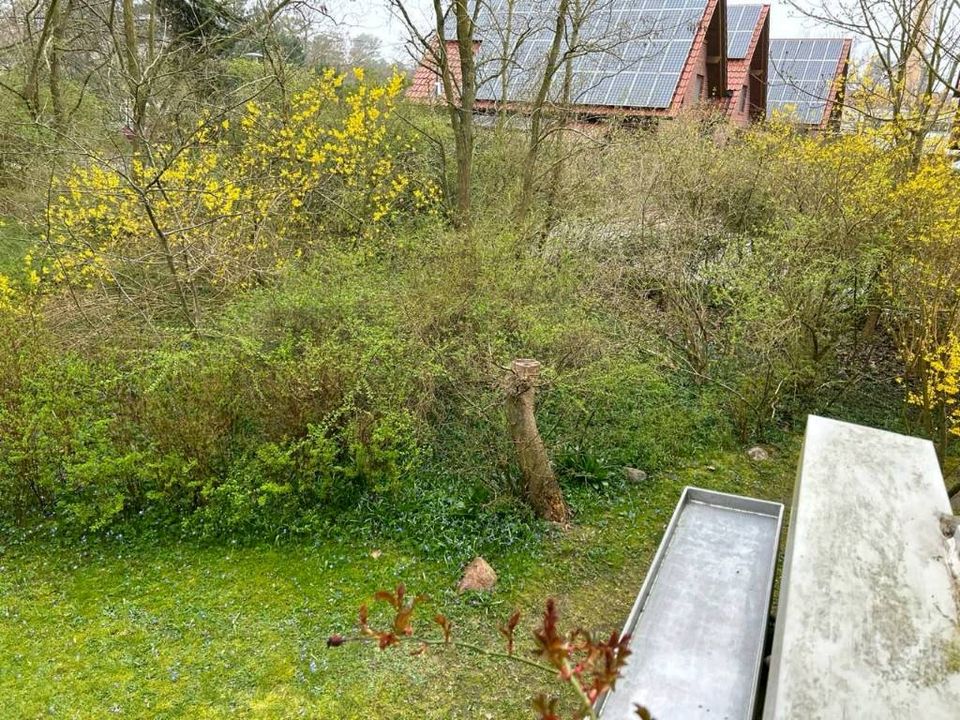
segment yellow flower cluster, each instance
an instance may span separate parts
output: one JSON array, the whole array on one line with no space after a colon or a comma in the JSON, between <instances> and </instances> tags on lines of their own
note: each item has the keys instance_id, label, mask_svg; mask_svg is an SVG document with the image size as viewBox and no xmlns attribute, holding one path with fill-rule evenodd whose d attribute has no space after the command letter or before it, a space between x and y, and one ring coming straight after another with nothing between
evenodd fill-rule
<instances>
[{"instance_id":1,"label":"yellow flower cluster","mask_svg":"<svg viewBox=\"0 0 960 720\"><path fill-rule=\"evenodd\" d=\"M25 271L22 277L14 279L0 272L0 316L23 315L29 314L33 309L28 301L38 282L38 275L29 267L25 267ZM25 263L29 265L29 255Z\"/></svg>"},{"instance_id":2,"label":"yellow flower cluster","mask_svg":"<svg viewBox=\"0 0 960 720\"><path fill-rule=\"evenodd\" d=\"M124 185L121 177L110 169L99 166L76 167L65 180L63 193L48 209L49 243L62 251L38 266L43 277L59 283L68 280L77 285L91 285L97 278L106 275L106 255L141 230L136 196L132 190ZM32 258L28 255L26 260L28 267L32 267Z\"/></svg>"},{"instance_id":3,"label":"yellow flower cluster","mask_svg":"<svg viewBox=\"0 0 960 720\"><path fill-rule=\"evenodd\" d=\"M775 162L777 183L772 192L796 198L802 222L819 224L808 236L822 238L817 253L837 253L858 263L852 269L869 285L884 293L885 315L905 363L904 378L910 388L905 401L916 409L926 432L943 444L945 427L956 436L958 420L956 384L960 363L955 337L960 336L960 181L944 156L929 154L917 164L908 147L899 141L895 127L838 135L803 133L775 121L747 135L765 162ZM870 303L881 303L880 297L870 297ZM797 221L788 214L786 222Z\"/></svg>"},{"instance_id":4,"label":"yellow flower cluster","mask_svg":"<svg viewBox=\"0 0 960 720\"><path fill-rule=\"evenodd\" d=\"M885 276L887 292L900 318L899 342L914 389L907 394L907 403L919 409L926 423L941 439L938 444L944 444L947 435L960 435L960 408L957 404L960 373L960 344L958 340L960 316L960 185L955 172L943 157L928 157L898 188L888 201L899 213L890 229L897 241L896 250Z\"/></svg>"},{"instance_id":5,"label":"yellow flower cluster","mask_svg":"<svg viewBox=\"0 0 960 720\"><path fill-rule=\"evenodd\" d=\"M282 108L249 100L235 119L202 117L186 147L159 146L152 149L150 162L133 161L127 171L104 164L77 167L62 181L62 191L48 210L49 244L57 253L36 265L43 278L82 287L103 279L134 275L147 282L176 280L179 285L247 285L280 268L331 234L373 239L404 211L437 212L440 198L436 184L413 177L404 167L413 143L389 127L404 82L398 74L383 85L367 85L361 71L354 71L352 83L346 76L329 71Z\"/></svg>"},{"instance_id":6,"label":"yellow flower cluster","mask_svg":"<svg viewBox=\"0 0 960 720\"><path fill-rule=\"evenodd\" d=\"M8 277L0 272L0 313L11 311L17 306L17 294Z\"/></svg>"},{"instance_id":7,"label":"yellow flower cluster","mask_svg":"<svg viewBox=\"0 0 960 720\"><path fill-rule=\"evenodd\" d=\"M907 396L908 403L928 411L941 410L948 434L960 436L960 384L960 340L952 331L944 344L940 344L923 355L923 360L926 366L926 381L920 391L910 391Z\"/></svg>"},{"instance_id":8,"label":"yellow flower cluster","mask_svg":"<svg viewBox=\"0 0 960 720\"><path fill-rule=\"evenodd\" d=\"M371 238L403 209L420 211L437 208L439 189L431 182L416 182L398 167L397 157L413 149L401 136L390 135L388 122L402 89L402 76L396 75L384 85L371 87L365 84L362 70L353 72L355 84L349 92L339 95L346 78L329 70L318 84L293 98L288 118L249 102L240 126L248 129L256 150L244 155L245 173L275 177L286 213L281 230L287 233L312 232L325 227ZM336 104L338 123L325 122L331 102ZM340 209L349 208L349 213L330 213L330 197L335 197Z\"/></svg>"},{"instance_id":9,"label":"yellow flower cluster","mask_svg":"<svg viewBox=\"0 0 960 720\"><path fill-rule=\"evenodd\" d=\"M799 132L789 124L775 120L749 134L751 142L767 156L774 158L778 165L777 178L782 192L793 193L804 202L817 202L816 214L843 236L842 242L851 242L849 235L870 227L870 221L880 221L895 208L890 199L897 185L899 170L906 158L906 151L895 148L887 131L862 130L856 133L836 135ZM809 216L815 208L805 208Z\"/></svg>"}]
</instances>

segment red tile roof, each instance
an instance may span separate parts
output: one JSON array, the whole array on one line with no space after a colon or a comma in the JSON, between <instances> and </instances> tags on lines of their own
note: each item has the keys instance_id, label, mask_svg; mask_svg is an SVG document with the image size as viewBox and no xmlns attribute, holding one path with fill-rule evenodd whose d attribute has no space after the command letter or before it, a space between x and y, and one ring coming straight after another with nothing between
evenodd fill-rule
<instances>
[{"instance_id":1,"label":"red tile roof","mask_svg":"<svg viewBox=\"0 0 960 720\"><path fill-rule=\"evenodd\" d=\"M439 75L436 70L434 59L436 44L430 50L426 52L424 58L418 66L415 71L410 84L405 93L407 98L418 101L432 103L444 102L442 87L439 92L437 86ZM458 42L454 40L446 40L447 56L456 87L459 87L462 78L460 64Z\"/></svg>"},{"instance_id":2,"label":"red tile roof","mask_svg":"<svg viewBox=\"0 0 960 720\"><path fill-rule=\"evenodd\" d=\"M686 63L672 101L669 114L674 115L680 109L688 91L690 82L696 73L695 62L701 53L706 52L707 33L712 20L720 2L726 0L709 0L706 9ZM725 27L720 30L724 33L724 47L726 43L725 33L727 29Z\"/></svg>"}]
</instances>

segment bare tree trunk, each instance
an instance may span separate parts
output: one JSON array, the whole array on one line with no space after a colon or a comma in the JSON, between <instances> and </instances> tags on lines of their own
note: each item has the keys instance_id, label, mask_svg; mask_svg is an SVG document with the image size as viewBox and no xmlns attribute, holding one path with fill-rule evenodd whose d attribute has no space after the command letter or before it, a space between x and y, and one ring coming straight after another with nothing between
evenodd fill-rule
<instances>
[{"instance_id":1,"label":"bare tree trunk","mask_svg":"<svg viewBox=\"0 0 960 720\"><path fill-rule=\"evenodd\" d=\"M59 132L64 132L67 122L66 111L64 105L61 82L61 53L63 49L65 25L68 21L72 4L68 1L64 7L57 5L56 16L53 20L54 24L52 34L49 62L49 77L48 82L53 112L53 120L54 128Z\"/></svg>"},{"instance_id":2,"label":"bare tree trunk","mask_svg":"<svg viewBox=\"0 0 960 720\"><path fill-rule=\"evenodd\" d=\"M467 0L455 0L454 5L461 76L459 106L451 106L451 111L460 115L455 125L458 175L457 186L456 223L460 228L470 226L472 209L471 205L474 144L474 108L476 97L476 62L474 54L474 24L475 16L470 13ZM481 4L477 1L476 8Z\"/></svg>"},{"instance_id":3,"label":"bare tree trunk","mask_svg":"<svg viewBox=\"0 0 960 720\"><path fill-rule=\"evenodd\" d=\"M21 95L34 121L39 121L41 116L40 85L40 69L46 58L47 45L51 42L51 38L59 15L59 0L52 0L44 16L40 36L34 49Z\"/></svg>"},{"instance_id":4,"label":"bare tree trunk","mask_svg":"<svg viewBox=\"0 0 960 720\"><path fill-rule=\"evenodd\" d=\"M512 362L510 373L505 377L506 409L508 428L516 450L518 461L523 477L528 501L539 517L553 522L568 523L570 516L561 489L553 472L544 444L537 428L534 411L535 397L535 382L540 370L540 364L537 360L517 359Z\"/></svg>"},{"instance_id":5,"label":"bare tree trunk","mask_svg":"<svg viewBox=\"0 0 960 720\"><path fill-rule=\"evenodd\" d=\"M564 129L571 115L569 111L572 97L573 73L573 57L567 57L564 61L564 73L561 91L559 121L561 125L557 132L555 141L557 152L552 171L547 204L547 216L544 237L559 220L560 189L563 181L563 170L564 164L561 160L564 149ZM570 30L569 48L578 48L582 13L582 9L579 0L575 0L575 7Z\"/></svg>"},{"instance_id":6,"label":"bare tree trunk","mask_svg":"<svg viewBox=\"0 0 960 720\"><path fill-rule=\"evenodd\" d=\"M475 0L472 13L469 6L470 0L454 0L451 6L456 27L457 52L460 68L460 78L455 77L447 47L447 39L444 29L446 11L443 0L433 0L435 32L432 40L419 33L408 11L408 3L404 0L391 0L390 5L397 10L411 35L433 62L442 86L446 107L455 141L457 175L455 204L453 217L454 225L460 228L468 227L471 221L472 177L475 136L473 115L477 90L476 61L474 54L474 38L475 22L482 3Z\"/></svg>"},{"instance_id":7,"label":"bare tree trunk","mask_svg":"<svg viewBox=\"0 0 960 720\"><path fill-rule=\"evenodd\" d=\"M531 110L530 126L528 148L522 171L520 198L517 209L517 218L521 223L526 219L533 200L537 161L541 143L543 139L542 132L544 111L554 77L561 61L560 50L563 42L569 4L569 0L560 0L558 5L553 36L540 85Z\"/></svg>"},{"instance_id":8,"label":"bare tree trunk","mask_svg":"<svg viewBox=\"0 0 960 720\"><path fill-rule=\"evenodd\" d=\"M859 341L866 343L872 341L877 329L881 315L881 308L875 304L869 307L868 311L859 335Z\"/></svg>"},{"instance_id":9,"label":"bare tree trunk","mask_svg":"<svg viewBox=\"0 0 960 720\"><path fill-rule=\"evenodd\" d=\"M505 111L509 99L508 95L509 89L509 73L512 56L511 49L515 0L507 0L507 9L506 26L503 31L501 46L501 56L499 64L500 86L500 107L498 111L500 118L504 118L508 115Z\"/></svg>"},{"instance_id":10,"label":"bare tree trunk","mask_svg":"<svg viewBox=\"0 0 960 720\"><path fill-rule=\"evenodd\" d=\"M462 228L468 227L471 223L472 203L471 197L472 190L473 150L474 143L473 122L472 115L459 125L460 130L456 138L457 184L456 207L454 223L457 227Z\"/></svg>"},{"instance_id":11,"label":"bare tree trunk","mask_svg":"<svg viewBox=\"0 0 960 720\"><path fill-rule=\"evenodd\" d=\"M124 62L131 99L132 107L132 137L131 141L133 158L138 160L142 154L143 133L146 105L144 90L142 86L142 73L138 53L138 45L135 24L135 13L133 0L122 0L122 9L124 40Z\"/></svg>"}]
</instances>

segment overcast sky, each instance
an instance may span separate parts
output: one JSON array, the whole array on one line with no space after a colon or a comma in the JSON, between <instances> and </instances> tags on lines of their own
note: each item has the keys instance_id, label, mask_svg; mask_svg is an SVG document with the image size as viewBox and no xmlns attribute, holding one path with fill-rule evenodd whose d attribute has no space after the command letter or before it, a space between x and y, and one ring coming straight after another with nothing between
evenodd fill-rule
<instances>
[{"instance_id":1,"label":"overcast sky","mask_svg":"<svg viewBox=\"0 0 960 720\"><path fill-rule=\"evenodd\" d=\"M383 42L383 53L386 58L403 60L405 55L404 44L404 30L401 23L392 16L386 0L336 0L328 5L330 11L342 24L343 30L352 35L367 33L377 37ZM785 3L772 2L771 36L783 38L838 35L835 29L816 26L800 16ZM431 25L432 0L407 0L413 15L425 28Z\"/></svg>"}]
</instances>

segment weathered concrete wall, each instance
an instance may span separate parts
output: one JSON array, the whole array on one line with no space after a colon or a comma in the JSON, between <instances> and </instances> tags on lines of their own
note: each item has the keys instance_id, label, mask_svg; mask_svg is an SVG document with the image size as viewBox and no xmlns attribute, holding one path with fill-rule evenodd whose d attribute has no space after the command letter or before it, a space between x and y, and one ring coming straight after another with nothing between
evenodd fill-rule
<instances>
[{"instance_id":1,"label":"weathered concrete wall","mask_svg":"<svg viewBox=\"0 0 960 720\"><path fill-rule=\"evenodd\" d=\"M949 564L957 565L957 545L940 531L939 514L951 511L932 445L927 441L811 416L808 423L791 515L771 667L764 712L764 720L860 719L947 720L960 718L960 677L949 656L960 648L956 581Z\"/></svg>"}]
</instances>

